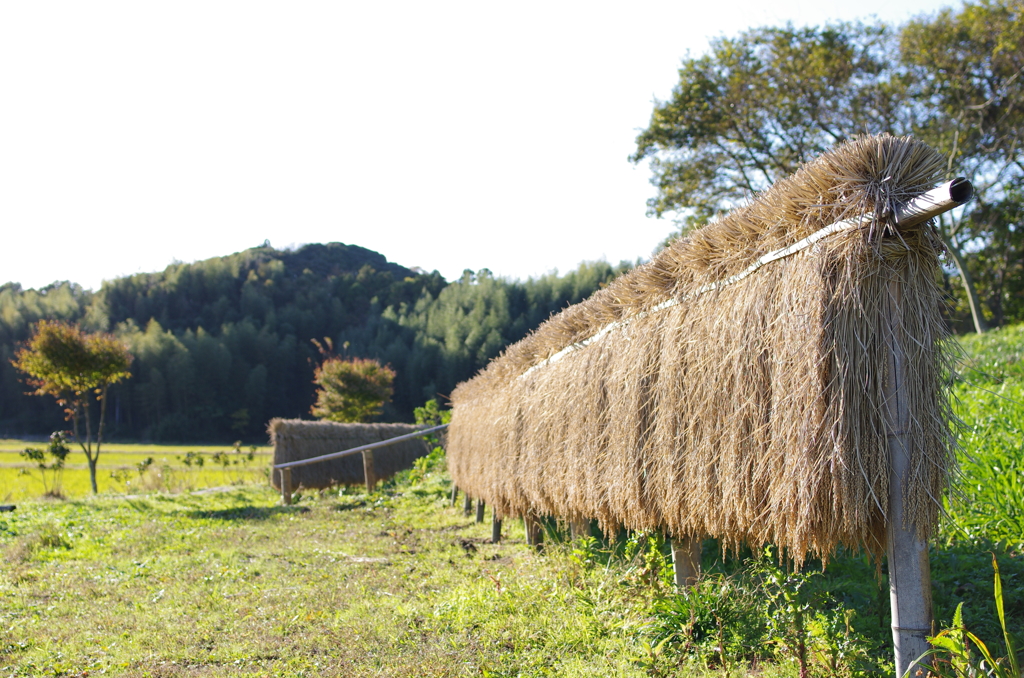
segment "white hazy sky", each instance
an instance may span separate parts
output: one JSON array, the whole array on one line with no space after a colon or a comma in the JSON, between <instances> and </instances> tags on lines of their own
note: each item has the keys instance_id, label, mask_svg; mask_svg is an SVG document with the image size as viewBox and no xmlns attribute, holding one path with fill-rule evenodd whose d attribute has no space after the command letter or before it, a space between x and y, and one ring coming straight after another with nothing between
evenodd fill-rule
<instances>
[{"instance_id":1,"label":"white hazy sky","mask_svg":"<svg viewBox=\"0 0 1024 678\"><path fill-rule=\"evenodd\" d=\"M0 3L0 279L35 288L64 278L94 289L105 279L235 252L270 240L275 247L333 240L375 249L399 264L438 270L450 280L469 267L517 278L574 268L581 260L645 258L671 228L671 222L645 217L645 200L653 194L647 167L628 163L637 132L648 123L654 98L668 98L682 57L705 51L709 39L758 25L813 24L873 16L895 23L954 3L940 0L802 0L711 2L400 2L46 1Z\"/></svg>"}]
</instances>

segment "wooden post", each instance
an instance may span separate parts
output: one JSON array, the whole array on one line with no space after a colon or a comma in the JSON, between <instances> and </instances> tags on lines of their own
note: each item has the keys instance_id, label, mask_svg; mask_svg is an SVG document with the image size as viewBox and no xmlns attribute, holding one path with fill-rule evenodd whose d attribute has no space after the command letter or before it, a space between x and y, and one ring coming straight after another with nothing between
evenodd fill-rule
<instances>
[{"instance_id":1,"label":"wooden post","mask_svg":"<svg viewBox=\"0 0 1024 678\"><path fill-rule=\"evenodd\" d=\"M376 474L374 464L373 450L363 450L362 454L364 477L366 485L366 490L368 494L373 492L378 481Z\"/></svg>"},{"instance_id":2,"label":"wooden post","mask_svg":"<svg viewBox=\"0 0 1024 678\"><path fill-rule=\"evenodd\" d=\"M458 488L453 482L451 492L451 505L454 509L457 503L457 499L459 492Z\"/></svg>"},{"instance_id":3,"label":"wooden post","mask_svg":"<svg viewBox=\"0 0 1024 678\"><path fill-rule=\"evenodd\" d=\"M539 551L543 546L543 532L540 520L536 517L528 514L524 518L524 526L526 534L526 540L528 545L532 546Z\"/></svg>"},{"instance_id":4,"label":"wooden post","mask_svg":"<svg viewBox=\"0 0 1024 678\"><path fill-rule=\"evenodd\" d=\"M499 543L501 539L502 521L498 517L495 512L492 516L492 534L491 543Z\"/></svg>"},{"instance_id":5,"label":"wooden post","mask_svg":"<svg viewBox=\"0 0 1024 678\"><path fill-rule=\"evenodd\" d=\"M684 538L671 538L671 544L673 560L674 582L677 588L691 587L696 581L700 571L702 548L702 540L692 536Z\"/></svg>"},{"instance_id":6,"label":"wooden post","mask_svg":"<svg viewBox=\"0 0 1024 678\"><path fill-rule=\"evenodd\" d=\"M291 468L280 469L281 487L282 503L285 505L291 505L292 501Z\"/></svg>"},{"instance_id":7,"label":"wooden post","mask_svg":"<svg viewBox=\"0 0 1024 678\"><path fill-rule=\"evenodd\" d=\"M468 517L471 513L473 508L473 501L471 497L467 494L465 494L463 508L464 515Z\"/></svg>"},{"instance_id":8,"label":"wooden post","mask_svg":"<svg viewBox=\"0 0 1024 678\"><path fill-rule=\"evenodd\" d=\"M571 538L574 539L585 538L590 536L590 520L584 519L572 519L569 525Z\"/></svg>"},{"instance_id":9,"label":"wooden post","mask_svg":"<svg viewBox=\"0 0 1024 678\"><path fill-rule=\"evenodd\" d=\"M932 614L930 567L927 542L918 536L916 525L905 523L904 493L911 466L909 455L910 416L909 405L905 392L908 373L907 357L898 335L902 301L902 284L896 276L888 284L888 329L891 354L884 391L888 436L888 450L890 459L887 549L892 630L897 678L909 672L912 677L919 668L925 676L929 670L926 663L919 664L914 661L930 648L926 637L931 634Z\"/></svg>"},{"instance_id":10,"label":"wooden post","mask_svg":"<svg viewBox=\"0 0 1024 678\"><path fill-rule=\"evenodd\" d=\"M476 512L476 523L484 523L485 502L481 499L477 501Z\"/></svg>"}]
</instances>

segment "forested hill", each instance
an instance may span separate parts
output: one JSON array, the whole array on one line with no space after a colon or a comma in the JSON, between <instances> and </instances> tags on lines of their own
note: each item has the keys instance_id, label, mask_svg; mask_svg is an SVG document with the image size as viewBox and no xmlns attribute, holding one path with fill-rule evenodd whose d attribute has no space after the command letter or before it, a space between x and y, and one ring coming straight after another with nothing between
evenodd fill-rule
<instances>
[{"instance_id":1,"label":"forested hill","mask_svg":"<svg viewBox=\"0 0 1024 678\"><path fill-rule=\"evenodd\" d=\"M0 435L44 434L65 426L53 399L24 395L27 388L10 362L18 343L28 338L32 324L43 317L75 321L90 330L107 330L125 339L135 357L131 380L112 388L108 424L116 438L178 441L264 440L266 423L272 417L308 417L314 391L311 372L319 355L311 340L331 337L341 355L379 358L397 370L394 401L384 413L385 420L410 420L412 408L433 397L443 396L552 313L586 297L627 267L588 263L563 276L551 275L522 282L496 279L485 269L448 284L436 271L427 275L387 261L383 255L357 246L333 243L307 245L290 252L266 246L190 264L174 264L159 273L133 275L105 282L95 294L67 281L28 291L13 282L0 286Z\"/></svg>"},{"instance_id":2,"label":"forested hill","mask_svg":"<svg viewBox=\"0 0 1024 678\"><path fill-rule=\"evenodd\" d=\"M154 318L165 328L176 331L200 327L215 328L249 318L299 336L326 336L351 323L364 320L373 298L386 305L416 300L424 288L436 295L445 284L439 273L425 276L389 261L381 254L358 246L330 243L306 245L295 251L280 251L267 247L258 247L235 254L190 264L173 264L161 273L133 275L104 283L101 294L111 326L132 319L137 322Z\"/></svg>"}]
</instances>

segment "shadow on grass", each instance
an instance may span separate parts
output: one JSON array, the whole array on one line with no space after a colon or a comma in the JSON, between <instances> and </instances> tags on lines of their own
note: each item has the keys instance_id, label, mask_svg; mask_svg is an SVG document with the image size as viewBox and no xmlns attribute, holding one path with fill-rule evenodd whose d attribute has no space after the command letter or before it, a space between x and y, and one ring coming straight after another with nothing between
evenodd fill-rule
<instances>
[{"instance_id":1,"label":"shadow on grass","mask_svg":"<svg viewBox=\"0 0 1024 678\"><path fill-rule=\"evenodd\" d=\"M266 520L278 515L287 514L298 514L309 513L311 509L304 506L244 506L232 508L215 510L196 510L185 512L190 518L201 519L208 519L230 521L259 521Z\"/></svg>"},{"instance_id":2,"label":"shadow on grass","mask_svg":"<svg viewBox=\"0 0 1024 678\"><path fill-rule=\"evenodd\" d=\"M351 510L366 506L366 501L357 501L356 502L344 503L340 503L334 506L333 509L335 511L344 511Z\"/></svg>"}]
</instances>

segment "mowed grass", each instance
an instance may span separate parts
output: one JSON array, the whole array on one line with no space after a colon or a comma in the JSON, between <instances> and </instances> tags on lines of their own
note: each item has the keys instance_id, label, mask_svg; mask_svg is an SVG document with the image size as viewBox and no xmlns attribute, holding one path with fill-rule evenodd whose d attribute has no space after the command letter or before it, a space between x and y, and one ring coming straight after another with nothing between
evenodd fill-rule
<instances>
[{"instance_id":1,"label":"mowed grass","mask_svg":"<svg viewBox=\"0 0 1024 678\"><path fill-rule=\"evenodd\" d=\"M159 490L176 492L231 485L266 482L272 458L272 447L242 447L238 452L232 445L168 445L111 443L102 446L97 473L97 484L100 492L125 494ZM0 438L0 503L10 503L41 496L53 486L54 476L47 470L45 479L39 469L19 455L26 447L45 448L47 442ZM77 446L73 446L59 480L62 493L67 498L83 497L91 493L86 456ZM184 460L189 453L202 456L203 464L186 465ZM213 456L219 453L222 463L218 463ZM252 459L247 458L250 451L254 453Z\"/></svg>"},{"instance_id":2,"label":"mowed grass","mask_svg":"<svg viewBox=\"0 0 1024 678\"><path fill-rule=\"evenodd\" d=\"M699 597L678 596L668 584L667 564L654 553L613 546L614 556L593 543L559 542L549 533L543 554L526 546L520 521L506 521L503 542L490 544L491 521L480 524L450 505L446 475L433 471L422 483L401 482L373 496L358 492L306 493L287 508L268 487L243 487L210 493L29 501L0 519L0 676L53 676L532 676L797 676L798 668L784 645L764 628L772 608L762 588L741 559L721 560L721 552L710 542L704 546L706 577ZM870 562L857 554L840 554L801 594L816 624L807 634L813 676L874 675L889 663L887 599ZM993 616L988 556L951 548L933 551L937 615L947 623L956 604L966 599L969 622ZM1000 557L1010 597L1024 596L1024 564L1018 556ZM825 664L829 649L848 653L836 672ZM855 626L844 633L841 621L832 631L821 624L845 618ZM1024 622L1020 605L1009 605L1013 624ZM719 631L729 646L724 656L716 650ZM759 568L778 567L747 553Z\"/></svg>"},{"instance_id":3,"label":"mowed grass","mask_svg":"<svg viewBox=\"0 0 1024 678\"><path fill-rule=\"evenodd\" d=\"M448 483L439 475L399 494L303 496L296 506L284 507L268 488L244 488L220 494L88 499L62 502L32 502L0 518L0 541L5 565L0 572L0 674L14 676L62 675L175 676L645 676L660 659L643 640L653 588L621 583L625 569L593 566L556 544L543 556L524 545L520 524L508 523L502 543L489 544L490 524L478 524L447 504Z\"/></svg>"}]
</instances>

